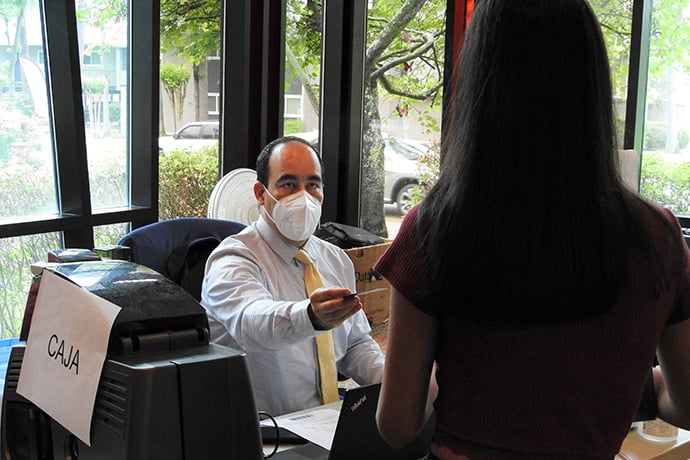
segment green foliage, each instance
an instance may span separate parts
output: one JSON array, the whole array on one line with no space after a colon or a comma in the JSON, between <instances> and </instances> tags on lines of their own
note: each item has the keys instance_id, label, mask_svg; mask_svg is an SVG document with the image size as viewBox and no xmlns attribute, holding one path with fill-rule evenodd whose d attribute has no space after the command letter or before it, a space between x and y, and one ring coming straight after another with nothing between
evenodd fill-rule
<instances>
[{"instance_id":1,"label":"green foliage","mask_svg":"<svg viewBox=\"0 0 690 460\"><path fill-rule=\"evenodd\" d=\"M303 132L304 130L304 121L301 119L285 119L284 124L284 133L285 135Z\"/></svg>"},{"instance_id":2,"label":"green foliage","mask_svg":"<svg viewBox=\"0 0 690 460\"><path fill-rule=\"evenodd\" d=\"M24 309L31 280L30 265L37 261L46 261L48 251L59 247L60 242L57 234L51 233L0 239L0 339L19 336ZM35 213L54 212L57 206L54 189L54 181L52 171L47 167L36 167L26 163L0 169L0 194L3 198L0 202L0 217L13 218L26 215L28 211Z\"/></svg>"},{"instance_id":3,"label":"green foliage","mask_svg":"<svg viewBox=\"0 0 690 460\"><path fill-rule=\"evenodd\" d=\"M36 129L34 121L20 111L15 109L0 107L0 166L7 166L11 160L13 146L23 143L25 147L31 149L34 142L34 133Z\"/></svg>"},{"instance_id":4,"label":"green foliage","mask_svg":"<svg viewBox=\"0 0 690 460\"><path fill-rule=\"evenodd\" d=\"M678 138L679 146L680 149L685 149L688 145L690 138L689 133L685 130L681 129L678 134Z\"/></svg>"},{"instance_id":5,"label":"green foliage","mask_svg":"<svg viewBox=\"0 0 690 460\"><path fill-rule=\"evenodd\" d=\"M648 153L644 155L641 170L640 194L661 206L668 208L677 214L684 215L690 214L690 163L673 161L669 160L674 156L657 153Z\"/></svg>"},{"instance_id":6,"label":"green foliage","mask_svg":"<svg viewBox=\"0 0 690 460\"><path fill-rule=\"evenodd\" d=\"M165 62L160 65L160 79L163 86L166 91L171 90L179 90L185 87L191 76L191 72L182 64L177 65L167 62Z\"/></svg>"},{"instance_id":7,"label":"green foliage","mask_svg":"<svg viewBox=\"0 0 690 460\"><path fill-rule=\"evenodd\" d=\"M0 17L4 20L11 18L16 18L20 16L26 4L26 0L5 0L0 3Z\"/></svg>"},{"instance_id":8,"label":"green foliage","mask_svg":"<svg viewBox=\"0 0 690 460\"><path fill-rule=\"evenodd\" d=\"M367 42L369 46L367 53L367 61L373 64L369 78L376 79L386 93L402 97L402 102L411 104L417 101L426 101L433 105L441 102L440 95L443 81L445 38L446 2L437 0L415 1L407 0L402 6L399 1L381 1L373 2L369 10L367 33ZM411 11L418 9L416 13L404 17L403 12L406 7Z\"/></svg>"},{"instance_id":9,"label":"green foliage","mask_svg":"<svg viewBox=\"0 0 690 460\"><path fill-rule=\"evenodd\" d=\"M666 142L666 133L665 124L658 122L648 122L645 124L644 135L644 147L645 151L663 150Z\"/></svg>"},{"instance_id":10,"label":"green foliage","mask_svg":"<svg viewBox=\"0 0 690 460\"><path fill-rule=\"evenodd\" d=\"M82 22L86 22L97 28L100 28L115 21L116 22L127 20L128 15L127 6L128 0L90 0L87 2L77 2L77 7L76 12L78 21Z\"/></svg>"},{"instance_id":11,"label":"green foliage","mask_svg":"<svg viewBox=\"0 0 690 460\"><path fill-rule=\"evenodd\" d=\"M188 60L193 66L197 66L205 62L208 56L215 55L220 48L220 19L222 2L218 0L198 0L194 1L166 0L161 0L160 9L161 53L172 51L179 57Z\"/></svg>"},{"instance_id":12,"label":"green foliage","mask_svg":"<svg viewBox=\"0 0 690 460\"><path fill-rule=\"evenodd\" d=\"M662 151L666 149L667 134L667 125L662 122L657 122L649 121L645 124L644 133L644 149L646 152L655 151ZM678 140L678 148L683 149L687 147L688 143L688 132L681 128L676 133Z\"/></svg>"},{"instance_id":13,"label":"green foliage","mask_svg":"<svg viewBox=\"0 0 690 460\"><path fill-rule=\"evenodd\" d=\"M0 194L4 197L0 202L0 217L7 218L26 215L27 210L37 213L43 213L54 212L57 206L54 188L54 180L52 172L49 167L33 167L28 164L21 167L11 167L0 169Z\"/></svg>"},{"instance_id":14,"label":"green foliage","mask_svg":"<svg viewBox=\"0 0 690 460\"><path fill-rule=\"evenodd\" d=\"M182 117L187 84L191 76L191 72L186 68L184 64L176 65L169 63L161 63L159 73L162 86L169 98L175 117L174 128L177 129L177 123Z\"/></svg>"},{"instance_id":15,"label":"green foliage","mask_svg":"<svg viewBox=\"0 0 690 460\"><path fill-rule=\"evenodd\" d=\"M440 142L436 142L432 146L425 154L420 156L417 163L419 173L420 183L413 188L412 193L412 204L419 204L439 178L440 172Z\"/></svg>"},{"instance_id":16,"label":"green foliage","mask_svg":"<svg viewBox=\"0 0 690 460\"><path fill-rule=\"evenodd\" d=\"M92 160L89 161L90 165L90 190L92 206L98 209L108 208L121 206L127 202L127 171L123 156L117 160L111 159L111 161L98 161L98 164L94 166Z\"/></svg>"},{"instance_id":17,"label":"green foliage","mask_svg":"<svg viewBox=\"0 0 690 460\"><path fill-rule=\"evenodd\" d=\"M687 52L690 41L690 23L685 16L690 6L690 0L654 0L653 5L653 15L651 29L649 75L650 86L654 86L666 76L670 65L687 74L690 69L690 56ZM615 95L621 98L626 98L632 16L632 1L588 0L601 23L609 54Z\"/></svg>"},{"instance_id":18,"label":"green foliage","mask_svg":"<svg viewBox=\"0 0 690 460\"><path fill-rule=\"evenodd\" d=\"M161 155L159 161L159 219L164 220L179 217L205 217L211 192L218 180L218 151L216 147L203 147L195 150L189 149L174 150L167 155Z\"/></svg>"},{"instance_id":19,"label":"green foliage","mask_svg":"<svg viewBox=\"0 0 690 460\"><path fill-rule=\"evenodd\" d=\"M110 225L94 227L94 247L101 247L115 244L128 232L130 227L128 223L119 223Z\"/></svg>"},{"instance_id":20,"label":"green foliage","mask_svg":"<svg viewBox=\"0 0 690 460\"><path fill-rule=\"evenodd\" d=\"M89 94L100 94L104 92L107 86L107 80L104 78L84 78L82 82L82 89L84 93Z\"/></svg>"},{"instance_id":21,"label":"green foliage","mask_svg":"<svg viewBox=\"0 0 690 460\"><path fill-rule=\"evenodd\" d=\"M59 235L55 233L40 234L0 239L0 338L10 338L19 336L28 295L32 280L32 275L29 268L34 262L47 260L48 251L60 247Z\"/></svg>"},{"instance_id":22,"label":"green foliage","mask_svg":"<svg viewBox=\"0 0 690 460\"><path fill-rule=\"evenodd\" d=\"M20 92L11 92L2 95L2 105L4 106L4 110L16 111L21 112L22 115L29 117L33 115L34 111L34 103L30 93L26 91Z\"/></svg>"},{"instance_id":23,"label":"green foliage","mask_svg":"<svg viewBox=\"0 0 690 460\"><path fill-rule=\"evenodd\" d=\"M289 0L287 4L286 39L286 46L288 50L296 59L299 69L290 66L286 66L286 72L290 72L285 78L300 79L303 85L309 81L318 81L321 64L321 48L322 44L321 1L307 2L300 0ZM304 73L301 79L299 71Z\"/></svg>"},{"instance_id":24,"label":"green foliage","mask_svg":"<svg viewBox=\"0 0 690 460\"><path fill-rule=\"evenodd\" d=\"M365 87L380 85L381 90L401 100L400 107L409 106L423 100L432 106L441 102L445 40L445 18L446 2L442 0L378 0L369 4L367 28L367 54L365 58ZM318 114L318 86L321 57L322 26L321 19L323 1L288 0L286 43L288 57L294 56L293 65L287 66L288 76L300 80L314 109Z\"/></svg>"},{"instance_id":25,"label":"green foliage","mask_svg":"<svg viewBox=\"0 0 690 460\"><path fill-rule=\"evenodd\" d=\"M629 60L624 57L629 56L632 18L632 1L612 2L605 0L588 0L600 21L610 58L613 87L615 96L623 99L627 98L627 78L629 66Z\"/></svg>"},{"instance_id":26,"label":"green foliage","mask_svg":"<svg viewBox=\"0 0 690 460\"><path fill-rule=\"evenodd\" d=\"M121 106L120 102L110 102L109 105L108 109L109 113L109 120L112 122L119 122L121 118Z\"/></svg>"}]
</instances>

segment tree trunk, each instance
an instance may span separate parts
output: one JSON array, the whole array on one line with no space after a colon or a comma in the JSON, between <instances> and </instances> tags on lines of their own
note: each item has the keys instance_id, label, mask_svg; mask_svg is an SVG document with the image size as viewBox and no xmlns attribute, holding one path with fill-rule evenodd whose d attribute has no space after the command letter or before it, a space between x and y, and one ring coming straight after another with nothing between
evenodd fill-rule
<instances>
[{"instance_id":1,"label":"tree trunk","mask_svg":"<svg viewBox=\"0 0 690 460\"><path fill-rule=\"evenodd\" d=\"M378 107L379 98L376 80L370 80L366 83L364 95L364 111L363 124L361 186L361 219L360 226L370 232L383 237L387 237L388 233L385 220L384 199L384 142L381 133L381 120Z\"/></svg>"},{"instance_id":2,"label":"tree trunk","mask_svg":"<svg viewBox=\"0 0 690 460\"><path fill-rule=\"evenodd\" d=\"M200 91L200 69L198 65L192 65L193 72L194 96L194 121L207 120L207 112L202 119L201 116Z\"/></svg>"},{"instance_id":3,"label":"tree trunk","mask_svg":"<svg viewBox=\"0 0 690 460\"><path fill-rule=\"evenodd\" d=\"M381 131L381 119L378 107L379 99L377 80L375 73L376 63L386 51L394 39L419 12L427 0L406 0L394 16L376 38L368 45L365 60L365 74L367 79L365 84L363 128L362 153L361 220L360 226L369 231L382 237L388 237L388 232L385 220L384 195L384 143Z\"/></svg>"}]
</instances>

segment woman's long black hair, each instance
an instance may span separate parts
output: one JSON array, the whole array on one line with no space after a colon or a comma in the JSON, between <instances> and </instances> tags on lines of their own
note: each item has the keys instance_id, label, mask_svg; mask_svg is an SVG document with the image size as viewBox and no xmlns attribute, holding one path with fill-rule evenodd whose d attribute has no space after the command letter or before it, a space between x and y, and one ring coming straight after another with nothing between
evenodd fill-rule
<instances>
[{"instance_id":1,"label":"woman's long black hair","mask_svg":"<svg viewBox=\"0 0 690 460\"><path fill-rule=\"evenodd\" d=\"M444 138L441 175L421 206L418 222L428 272L429 290L436 301L467 316L499 318L508 321L553 321L590 316L610 309L626 282L631 251L638 250L651 262L656 258L645 227L642 210L651 208L623 185L618 173L611 85L607 54L598 21L585 0L484 0L478 2L465 38L458 69L451 125Z\"/></svg>"}]
</instances>

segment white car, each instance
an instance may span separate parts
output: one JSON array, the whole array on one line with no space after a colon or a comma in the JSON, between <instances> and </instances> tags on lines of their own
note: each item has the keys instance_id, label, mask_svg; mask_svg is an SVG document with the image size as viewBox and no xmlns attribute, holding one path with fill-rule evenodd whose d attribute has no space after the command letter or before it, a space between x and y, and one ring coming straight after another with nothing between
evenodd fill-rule
<instances>
[{"instance_id":1,"label":"white car","mask_svg":"<svg viewBox=\"0 0 690 460\"><path fill-rule=\"evenodd\" d=\"M412 207L412 191L415 186L419 184L419 169L417 161L423 152L384 134L384 140L385 144L384 153L384 199L386 203L395 203L400 214L405 214Z\"/></svg>"},{"instance_id":2,"label":"white car","mask_svg":"<svg viewBox=\"0 0 690 460\"><path fill-rule=\"evenodd\" d=\"M167 154L174 150L189 148L198 148L204 146L218 146L219 138L219 121L207 121L195 122L187 124L170 136L159 137L159 151Z\"/></svg>"}]
</instances>

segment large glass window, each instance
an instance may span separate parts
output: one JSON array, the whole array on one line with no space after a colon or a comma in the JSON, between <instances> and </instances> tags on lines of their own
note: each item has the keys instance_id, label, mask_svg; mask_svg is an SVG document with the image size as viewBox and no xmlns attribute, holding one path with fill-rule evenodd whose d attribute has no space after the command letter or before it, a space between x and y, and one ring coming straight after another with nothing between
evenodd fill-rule
<instances>
[{"instance_id":1,"label":"large glass window","mask_svg":"<svg viewBox=\"0 0 690 460\"><path fill-rule=\"evenodd\" d=\"M643 123L642 140L635 140L636 153L641 159L639 189L642 195L678 214L690 215L690 151L688 147L688 134L690 130L690 56L687 52L687 44L690 39L690 1L654 0L642 8L642 3L637 4L642 32L640 61L647 64L648 72L642 74L639 98L643 98L642 110L636 123ZM631 54L633 2L614 2L590 0L601 22L609 53L613 81L619 139L619 145L623 147L623 130L626 122L625 113L630 111L626 106L628 76L630 71Z\"/></svg>"},{"instance_id":2,"label":"large glass window","mask_svg":"<svg viewBox=\"0 0 690 460\"><path fill-rule=\"evenodd\" d=\"M151 1L145 0L130 3L87 0L69 3L40 0L13 1L0 0L0 88L0 196L0 286L0 338L18 336L32 276L30 265L48 260L49 251L67 247L91 249L99 245L114 244L133 224L140 226L157 219L157 204L153 198L158 187L150 181L153 162L155 125L150 121L157 120L157 103L149 98L157 93L157 63L145 58L152 53L153 24L159 23ZM152 64L130 69L129 60ZM130 122L138 125L136 132L129 131ZM131 47L130 40L138 41L139 46Z\"/></svg>"},{"instance_id":3,"label":"large glass window","mask_svg":"<svg viewBox=\"0 0 690 460\"><path fill-rule=\"evenodd\" d=\"M308 136L310 141L318 140L320 92L322 36L322 9L320 3L302 0L289 0L287 4L286 17L286 37L285 56L284 123L283 130L284 134L295 134L299 136Z\"/></svg>"},{"instance_id":4,"label":"large glass window","mask_svg":"<svg viewBox=\"0 0 690 460\"><path fill-rule=\"evenodd\" d=\"M2 89L0 96L0 202L0 223L31 219L40 216L54 216L59 212L54 171L55 165L54 160L47 87L44 42L38 0L29 0L22 4L15 2L0 2L0 13L4 17L0 24L0 82ZM36 260L45 260L48 251L60 245L60 235L55 233L0 238L0 338L19 336L29 286L32 278L30 267Z\"/></svg>"},{"instance_id":5,"label":"large glass window","mask_svg":"<svg viewBox=\"0 0 690 460\"><path fill-rule=\"evenodd\" d=\"M368 2L363 82L364 100L362 140L360 226L379 234L394 235L403 215L414 201L413 189L420 181L420 157L437 147L440 139L442 86L443 78L446 1L429 0L424 2L407 2L403 9L398 1ZM285 77L286 90L284 130L286 134L297 134L313 142L319 140L319 100L323 96L320 86L322 67L328 58L322 57L322 2L288 1ZM295 91L295 82L300 84L301 91ZM323 34L329 34L328 23ZM301 109L302 117L296 116Z\"/></svg>"},{"instance_id":6,"label":"large glass window","mask_svg":"<svg viewBox=\"0 0 690 460\"><path fill-rule=\"evenodd\" d=\"M218 179L219 144L221 107L221 23L222 1L195 2L183 5L173 0L161 2L160 45L160 109L158 145L159 153L159 216L160 220L181 217L206 217L209 198L212 190Z\"/></svg>"},{"instance_id":7,"label":"large glass window","mask_svg":"<svg viewBox=\"0 0 690 460\"><path fill-rule=\"evenodd\" d=\"M622 148L625 123L630 55L633 2L612 2L604 0L588 0L600 22L608 52L612 79L618 143Z\"/></svg>"},{"instance_id":8,"label":"large glass window","mask_svg":"<svg viewBox=\"0 0 690 460\"><path fill-rule=\"evenodd\" d=\"M0 194L3 198L0 203L0 219L8 219L39 214L55 214L58 210L54 173L54 162L46 77L45 53L38 0L28 0L21 6L21 2L1 2L3 19L0 23L0 82L2 89L0 96Z\"/></svg>"},{"instance_id":9,"label":"large glass window","mask_svg":"<svg viewBox=\"0 0 690 460\"><path fill-rule=\"evenodd\" d=\"M397 231L401 218L411 205L419 200L418 186L421 180L423 161L426 155L433 154L440 144L441 128L442 92L445 50L445 28L447 1L428 0L424 2L408 2L402 9L399 2L371 2L368 13L364 84L365 88L364 98L363 167L362 221L367 222L370 230L380 233L377 216L384 204L386 233L392 237Z\"/></svg>"},{"instance_id":10,"label":"large glass window","mask_svg":"<svg viewBox=\"0 0 690 460\"><path fill-rule=\"evenodd\" d=\"M78 47L82 62L81 77L88 164L92 206L93 210L116 207L128 206L127 139L128 54L128 25L126 10L119 10L114 7L104 10L98 6L94 0L86 0L77 3Z\"/></svg>"},{"instance_id":11,"label":"large glass window","mask_svg":"<svg viewBox=\"0 0 690 460\"><path fill-rule=\"evenodd\" d=\"M690 215L690 149L688 144L690 129L690 55L687 50L690 39L690 8L688 0L654 0L652 4L649 46L649 69L647 79L640 193L680 215Z\"/></svg>"}]
</instances>

